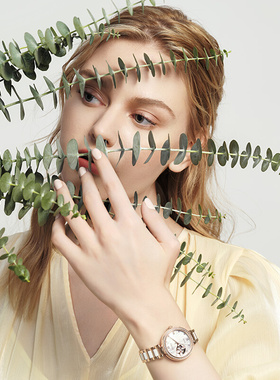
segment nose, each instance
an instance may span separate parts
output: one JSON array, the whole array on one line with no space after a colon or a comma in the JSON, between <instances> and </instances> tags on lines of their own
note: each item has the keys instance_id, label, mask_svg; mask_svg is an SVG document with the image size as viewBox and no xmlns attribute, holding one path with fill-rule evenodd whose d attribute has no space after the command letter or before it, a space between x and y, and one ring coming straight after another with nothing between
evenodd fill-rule
<instances>
[{"instance_id":1,"label":"nose","mask_svg":"<svg viewBox=\"0 0 280 380\"><path fill-rule=\"evenodd\" d=\"M110 105L104 107L100 112L98 116L93 120L92 125L89 132L89 136L91 141L95 142L98 135L101 135L105 141L108 147L113 147L117 143L118 137L118 132L120 128L120 111L115 107Z\"/></svg>"}]
</instances>

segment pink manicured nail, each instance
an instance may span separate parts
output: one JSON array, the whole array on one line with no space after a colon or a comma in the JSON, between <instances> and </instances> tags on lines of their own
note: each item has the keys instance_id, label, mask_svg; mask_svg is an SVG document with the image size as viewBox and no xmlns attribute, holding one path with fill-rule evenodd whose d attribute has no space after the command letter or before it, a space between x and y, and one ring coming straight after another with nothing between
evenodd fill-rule
<instances>
[{"instance_id":1,"label":"pink manicured nail","mask_svg":"<svg viewBox=\"0 0 280 380\"><path fill-rule=\"evenodd\" d=\"M102 156L101 151L99 149L95 148L92 150L92 156L94 160L99 160Z\"/></svg>"},{"instance_id":2,"label":"pink manicured nail","mask_svg":"<svg viewBox=\"0 0 280 380\"><path fill-rule=\"evenodd\" d=\"M87 171L86 168L82 167L79 168L79 174L81 178Z\"/></svg>"},{"instance_id":3,"label":"pink manicured nail","mask_svg":"<svg viewBox=\"0 0 280 380\"><path fill-rule=\"evenodd\" d=\"M55 191L56 190L60 190L58 189L62 188L62 182L58 179L57 178L54 182Z\"/></svg>"},{"instance_id":4,"label":"pink manicured nail","mask_svg":"<svg viewBox=\"0 0 280 380\"><path fill-rule=\"evenodd\" d=\"M150 209L154 209L155 211L155 208L151 200L147 197L146 197L144 201L148 208Z\"/></svg>"}]
</instances>

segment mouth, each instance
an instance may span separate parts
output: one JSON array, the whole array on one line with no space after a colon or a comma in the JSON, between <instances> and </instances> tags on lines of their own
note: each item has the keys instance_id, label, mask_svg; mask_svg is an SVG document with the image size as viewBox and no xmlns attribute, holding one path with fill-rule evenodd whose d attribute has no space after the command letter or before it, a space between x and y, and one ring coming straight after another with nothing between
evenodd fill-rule
<instances>
[{"instance_id":1,"label":"mouth","mask_svg":"<svg viewBox=\"0 0 280 380\"><path fill-rule=\"evenodd\" d=\"M79 167L83 167L87 169L94 175L99 175L99 173L95 164L91 161L89 161L89 155L88 150L81 149L83 150L79 150L79 154L84 154L83 156L78 158L79 166Z\"/></svg>"}]
</instances>

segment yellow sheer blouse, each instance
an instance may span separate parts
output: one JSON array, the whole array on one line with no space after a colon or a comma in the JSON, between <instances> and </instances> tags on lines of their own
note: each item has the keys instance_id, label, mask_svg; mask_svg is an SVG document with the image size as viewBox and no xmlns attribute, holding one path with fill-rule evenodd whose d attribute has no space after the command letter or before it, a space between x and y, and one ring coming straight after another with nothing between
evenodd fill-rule
<instances>
[{"instance_id":1,"label":"yellow sheer blouse","mask_svg":"<svg viewBox=\"0 0 280 380\"><path fill-rule=\"evenodd\" d=\"M255 252L219 242L213 239L206 238L185 229L178 238L180 242L187 241L186 252L195 252L196 259L201 252L204 261L211 263L215 276L212 290L216 292L221 285L224 289L224 294L232 294L230 305L237 299L239 303L238 308L243 308L247 324L240 323L235 319L226 316L229 311L228 307L217 311L216 306L210 306L214 299L211 295L202 300L203 288L192 294L196 284L191 280L183 287L179 287L183 277L181 273L171 284L171 292L188 321L189 325L196 330L201 345L223 380L280 380L280 270ZM122 322L118 320L110 331L97 352L91 359L88 355L80 337L73 309L68 278L68 263L59 253L55 252L51 265L51 274L44 284L37 313L32 321L15 318L13 310L10 306L7 294L1 295L0 306L0 380L86 380L90 379L105 380L147 380L151 378L146 366L139 359L138 348ZM20 246L25 234L15 236L14 246ZM2 262L0 272L0 277L8 265ZM194 271L193 278L199 281L202 277ZM181 267L186 273L188 268Z\"/></svg>"}]
</instances>

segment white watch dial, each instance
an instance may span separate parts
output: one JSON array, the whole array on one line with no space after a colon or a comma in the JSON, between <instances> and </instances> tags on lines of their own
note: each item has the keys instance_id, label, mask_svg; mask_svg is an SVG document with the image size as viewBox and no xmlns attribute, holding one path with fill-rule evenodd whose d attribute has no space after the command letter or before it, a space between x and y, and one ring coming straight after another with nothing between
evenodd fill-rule
<instances>
[{"instance_id":1,"label":"white watch dial","mask_svg":"<svg viewBox=\"0 0 280 380\"><path fill-rule=\"evenodd\" d=\"M193 346L193 342L187 330L182 328L173 328L168 330L165 335L163 341L163 349L166 355L171 359L178 360L182 360L188 357L192 350Z\"/></svg>"}]
</instances>

